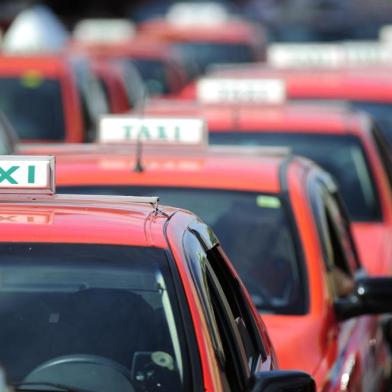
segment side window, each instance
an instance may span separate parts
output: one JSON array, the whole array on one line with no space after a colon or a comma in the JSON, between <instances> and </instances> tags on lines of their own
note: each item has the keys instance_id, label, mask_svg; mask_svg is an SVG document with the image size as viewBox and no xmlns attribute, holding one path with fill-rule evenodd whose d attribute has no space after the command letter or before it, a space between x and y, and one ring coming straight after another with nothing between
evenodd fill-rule
<instances>
[{"instance_id":1,"label":"side window","mask_svg":"<svg viewBox=\"0 0 392 392\"><path fill-rule=\"evenodd\" d=\"M329 237L331 244L330 264L332 267L329 271L334 287L335 295L339 297L345 297L352 293L354 286L354 281L347 263L343 246L339 239L339 235L338 230L331 213L327 207L325 211Z\"/></svg>"},{"instance_id":2,"label":"side window","mask_svg":"<svg viewBox=\"0 0 392 392\"><path fill-rule=\"evenodd\" d=\"M96 126L100 115L110 112L109 108L109 104L101 85L96 77L92 72L88 64L83 61L77 61L72 63L75 75L76 75L77 88L81 102L81 107L86 141L91 141L95 139Z\"/></svg>"},{"instance_id":3,"label":"side window","mask_svg":"<svg viewBox=\"0 0 392 392\"><path fill-rule=\"evenodd\" d=\"M375 127L373 127L372 132L373 136L376 146L378 152L388 180L390 188L392 189L392 164L391 147L386 139L379 130Z\"/></svg>"},{"instance_id":4,"label":"side window","mask_svg":"<svg viewBox=\"0 0 392 392\"><path fill-rule=\"evenodd\" d=\"M192 232L186 232L184 239L184 247L206 316L207 321L209 324L216 352L222 366L222 375L227 388L233 390L240 390L244 389L253 367L253 361L257 350L253 345L256 340L253 335L249 333L249 316L244 315L245 311L240 311L237 306L244 299L237 299L234 292L227 295L228 282L222 281L222 271L215 271L217 262L225 262L217 250L205 250L199 239Z\"/></svg>"},{"instance_id":5,"label":"side window","mask_svg":"<svg viewBox=\"0 0 392 392\"><path fill-rule=\"evenodd\" d=\"M352 234L350 224L349 216L347 211L342 196L337 192L331 192L327 194L327 203L331 212L332 217L337 227L339 238L343 248L345 257L347 260L347 265L350 271L350 273L355 274L361 267L354 240Z\"/></svg>"},{"instance_id":6,"label":"side window","mask_svg":"<svg viewBox=\"0 0 392 392\"><path fill-rule=\"evenodd\" d=\"M259 333L258 324L252 311L249 298L245 294L238 278L233 275L227 263L229 262L218 245L207 252L209 264L222 287L225 297L226 297L238 328L246 351L246 355L250 371L254 371L260 359L265 357L265 353Z\"/></svg>"},{"instance_id":7,"label":"side window","mask_svg":"<svg viewBox=\"0 0 392 392\"><path fill-rule=\"evenodd\" d=\"M333 297L343 297L351 294L354 287L354 281L353 274L357 268L358 264L355 251L344 214L341 210L337 201L333 197L324 185L320 183L313 189L312 202L312 207L315 213L321 243L324 257L327 277L327 281Z\"/></svg>"}]
</instances>

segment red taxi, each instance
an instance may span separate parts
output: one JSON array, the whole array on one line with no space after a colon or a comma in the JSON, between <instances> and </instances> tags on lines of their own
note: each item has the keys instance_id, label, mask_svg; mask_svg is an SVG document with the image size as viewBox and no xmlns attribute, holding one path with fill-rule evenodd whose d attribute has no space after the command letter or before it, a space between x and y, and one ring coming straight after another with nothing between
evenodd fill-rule
<instances>
[{"instance_id":1,"label":"red taxi","mask_svg":"<svg viewBox=\"0 0 392 392\"><path fill-rule=\"evenodd\" d=\"M303 101L310 103L331 103L344 102L352 109L365 111L371 114L378 122L384 135L392 146L392 125L389 114L392 107L392 80L388 67L368 67L350 68L346 67L336 68L309 68L305 67L279 68L256 66L244 67L240 66L235 69L224 69L211 73L210 77L245 79L279 79L285 82L287 96L290 100ZM184 89L180 96L182 98L196 98L196 85L192 84Z\"/></svg>"},{"instance_id":2,"label":"red taxi","mask_svg":"<svg viewBox=\"0 0 392 392\"><path fill-rule=\"evenodd\" d=\"M100 85L90 72L87 60L80 57L75 57L47 55L12 56L2 55L0 61L0 110L6 115L18 134L21 140L31 141L64 142L82 142L92 138L96 127L96 122L99 115L108 112L106 100Z\"/></svg>"},{"instance_id":3,"label":"red taxi","mask_svg":"<svg viewBox=\"0 0 392 392\"><path fill-rule=\"evenodd\" d=\"M86 53L96 59L108 61L124 60L134 65L139 72L141 77L146 85L147 90L150 95L165 95L170 96L174 94L178 94L188 81L188 77L184 70L179 57L177 57L169 45L149 39L140 37L136 37L121 43L102 43L77 41L73 42L71 47L72 51L80 51Z\"/></svg>"},{"instance_id":4,"label":"red taxi","mask_svg":"<svg viewBox=\"0 0 392 392\"><path fill-rule=\"evenodd\" d=\"M349 223L334 184L329 175L311 162L280 151L271 152L214 147L210 150L194 147L198 144L204 147L200 119L173 119L117 117L108 117L101 129L101 140L108 142L142 139L146 144L142 154L132 145L82 154L58 154L58 183L62 192L114 194L159 194L162 200L196 212L211 225L240 275L268 326L281 366L286 369L299 368L313 375L320 391L360 390L379 391L388 376L389 362L386 343L377 317L364 315L390 311L389 297L391 289L390 278L368 278L362 268L350 232ZM151 136L160 140L182 141L185 145L181 149L161 146L149 148L147 139Z\"/></svg>"},{"instance_id":5,"label":"red taxi","mask_svg":"<svg viewBox=\"0 0 392 392\"><path fill-rule=\"evenodd\" d=\"M266 331L243 286L224 253L211 229L190 212L160 205L157 197L122 197L59 195L54 193L54 175L53 158L4 156L0 159L0 210L1 254L0 261L2 302L0 306L1 328L0 360L15 391L50 391L54 390L91 391L272 391L270 390L314 392L314 381L304 373L276 371L275 356Z\"/></svg>"},{"instance_id":6,"label":"red taxi","mask_svg":"<svg viewBox=\"0 0 392 392\"><path fill-rule=\"evenodd\" d=\"M188 4L182 3L171 8L165 18L149 20L138 24L138 32L171 44L180 54L186 60L190 61L195 60L200 72L205 72L208 66L217 63L244 63L266 60L266 36L264 31L260 26L256 26L244 20L233 18L222 10L218 6L211 3L206 7L203 3L198 4L194 3Z\"/></svg>"},{"instance_id":7,"label":"red taxi","mask_svg":"<svg viewBox=\"0 0 392 392\"><path fill-rule=\"evenodd\" d=\"M392 167L385 142L378 129L365 114L350 112L342 108L290 103L281 105L233 104L219 104L215 105L180 102L175 104L169 101L157 100L146 107L146 113L158 115L202 115L207 119L211 144L248 145L262 145L269 146L288 145L294 153L310 158L332 174L339 186L353 224L353 229L362 260L369 273L379 275L392 273Z\"/></svg>"},{"instance_id":8,"label":"red taxi","mask_svg":"<svg viewBox=\"0 0 392 392\"><path fill-rule=\"evenodd\" d=\"M77 23L73 31L73 41L68 45L71 52L87 54L94 59L114 65L120 63L124 63L131 67L135 67L146 86L149 95L166 95L177 94L189 80L182 65L182 60L172 51L170 46L150 38L135 34L135 27L128 19L99 19L84 19ZM135 87L125 72L123 76L125 85L130 89Z\"/></svg>"}]
</instances>

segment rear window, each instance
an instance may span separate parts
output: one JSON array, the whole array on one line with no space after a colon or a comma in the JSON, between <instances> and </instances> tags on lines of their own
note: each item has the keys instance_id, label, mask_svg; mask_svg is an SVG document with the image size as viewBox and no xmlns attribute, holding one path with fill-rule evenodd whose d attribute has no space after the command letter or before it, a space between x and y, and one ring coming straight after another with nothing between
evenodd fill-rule
<instances>
[{"instance_id":1,"label":"rear window","mask_svg":"<svg viewBox=\"0 0 392 392\"><path fill-rule=\"evenodd\" d=\"M202 72L204 72L208 66L215 64L230 63L247 63L255 61L255 57L250 46L245 44L237 43L225 43L203 42L197 42L194 41L190 42L183 42L174 44L174 49L184 58L194 59Z\"/></svg>"},{"instance_id":2,"label":"rear window","mask_svg":"<svg viewBox=\"0 0 392 392\"><path fill-rule=\"evenodd\" d=\"M2 327L0 331L0 360L13 384L23 382L38 382L35 387L26 385L22 390L37 390L40 384L39 391L53 390L45 381L67 386L72 390L151 391L160 383L162 390L188 390L185 386L184 339L179 321L179 311L174 298L173 284L164 250L151 248L109 245L76 244L4 243L0 245L0 318Z\"/></svg>"},{"instance_id":3,"label":"rear window","mask_svg":"<svg viewBox=\"0 0 392 392\"><path fill-rule=\"evenodd\" d=\"M352 221L381 221L381 207L371 171L360 141L356 136L348 135L302 134L298 133L268 132L262 132L220 132L210 133L209 137L212 144L245 145L289 146L295 154L304 156L314 161L327 171L332 174L338 184Z\"/></svg>"},{"instance_id":4,"label":"rear window","mask_svg":"<svg viewBox=\"0 0 392 392\"><path fill-rule=\"evenodd\" d=\"M167 94L171 92L166 70L165 65L162 61L143 59L133 59L132 62L136 67L140 74L146 86L148 94L152 96L157 95Z\"/></svg>"},{"instance_id":5,"label":"rear window","mask_svg":"<svg viewBox=\"0 0 392 392\"><path fill-rule=\"evenodd\" d=\"M380 127L380 130L385 138L387 139L390 146L392 146L392 104L383 103L375 102L366 102L352 101L350 103L351 107L355 109L364 111L368 113L375 119L377 123Z\"/></svg>"},{"instance_id":6,"label":"rear window","mask_svg":"<svg viewBox=\"0 0 392 392\"><path fill-rule=\"evenodd\" d=\"M21 139L37 140L42 139L57 141L65 140L65 126L64 111L60 84L58 80L50 79L44 79L39 75L32 74L19 78L0 78L0 109L7 117Z\"/></svg>"},{"instance_id":7,"label":"rear window","mask_svg":"<svg viewBox=\"0 0 392 392\"><path fill-rule=\"evenodd\" d=\"M59 187L58 192L91 194L140 195L159 195L161 204L173 205L193 211L212 227L219 239L225 251L236 268L259 310L266 312L281 314L301 314L305 312L307 298L303 275L303 267L298 253L295 230L289 219L289 209L278 196L259 193L208 189L171 188L164 187L86 186L76 187Z\"/></svg>"}]
</instances>

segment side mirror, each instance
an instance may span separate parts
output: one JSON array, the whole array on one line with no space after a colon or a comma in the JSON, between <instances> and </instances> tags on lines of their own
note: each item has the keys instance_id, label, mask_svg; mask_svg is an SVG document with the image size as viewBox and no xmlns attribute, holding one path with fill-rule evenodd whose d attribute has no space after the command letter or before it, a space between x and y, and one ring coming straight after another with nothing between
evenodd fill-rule
<instances>
[{"instance_id":1,"label":"side mirror","mask_svg":"<svg viewBox=\"0 0 392 392\"><path fill-rule=\"evenodd\" d=\"M252 392L290 392L294 391L299 392L316 392L316 388L315 383L312 377L305 373L296 371L284 371L275 370L271 371L260 372L255 375L253 386L250 390Z\"/></svg>"},{"instance_id":2,"label":"side mirror","mask_svg":"<svg viewBox=\"0 0 392 392\"><path fill-rule=\"evenodd\" d=\"M392 278L386 277L362 277L364 278L357 279L354 291L350 296L335 301L335 309L338 320L344 320L361 315L372 314L392 313Z\"/></svg>"}]
</instances>

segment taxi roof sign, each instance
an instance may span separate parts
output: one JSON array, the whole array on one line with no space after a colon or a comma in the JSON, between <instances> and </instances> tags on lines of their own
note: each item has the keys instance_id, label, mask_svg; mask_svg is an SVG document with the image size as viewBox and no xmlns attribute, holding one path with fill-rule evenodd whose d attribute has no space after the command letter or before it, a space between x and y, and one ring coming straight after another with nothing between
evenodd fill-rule
<instances>
[{"instance_id":1,"label":"taxi roof sign","mask_svg":"<svg viewBox=\"0 0 392 392\"><path fill-rule=\"evenodd\" d=\"M292 43L287 44L273 44L268 47L267 58L268 63L274 66L279 67L318 67L322 66L331 67L336 67L342 65L344 54L341 46L337 44L321 43L300 44Z\"/></svg>"},{"instance_id":2,"label":"taxi roof sign","mask_svg":"<svg viewBox=\"0 0 392 392\"><path fill-rule=\"evenodd\" d=\"M136 29L134 24L126 19L112 19L104 18L98 19L84 19L77 23L73 32L73 36L76 40L88 43L114 43L128 40L134 37Z\"/></svg>"},{"instance_id":3,"label":"taxi roof sign","mask_svg":"<svg viewBox=\"0 0 392 392\"><path fill-rule=\"evenodd\" d=\"M192 26L199 25L212 26L221 24L226 22L230 19L230 15L224 6L215 2L179 2L170 7L166 15L166 18L169 23L180 26Z\"/></svg>"},{"instance_id":4,"label":"taxi roof sign","mask_svg":"<svg viewBox=\"0 0 392 392\"><path fill-rule=\"evenodd\" d=\"M388 47L384 45L377 41L347 41L342 44L344 51L344 59L345 65L355 66L356 65L374 65L387 64L392 62L392 54Z\"/></svg>"},{"instance_id":5,"label":"taxi roof sign","mask_svg":"<svg viewBox=\"0 0 392 392\"><path fill-rule=\"evenodd\" d=\"M55 174L54 157L48 156L25 156L3 155L0 158L0 194L44 194L51 195L55 193Z\"/></svg>"},{"instance_id":6,"label":"taxi roof sign","mask_svg":"<svg viewBox=\"0 0 392 392\"><path fill-rule=\"evenodd\" d=\"M202 78L197 83L197 97L199 101L207 103L253 103L280 104L285 102L286 98L286 86L284 80L278 79L244 78Z\"/></svg>"},{"instance_id":7,"label":"taxi roof sign","mask_svg":"<svg viewBox=\"0 0 392 392\"><path fill-rule=\"evenodd\" d=\"M190 118L180 117L176 118L156 116L150 117L145 117L134 115L107 115L102 117L99 124L98 139L99 143L134 143L142 142L143 144L185 146L197 146L204 147L208 145L208 135L206 121L201 118Z\"/></svg>"},{"instance_id":8,"label":"taxi roof sign","mask_svg":"<svg viewBox=\"0 0 392 392\"><path fill-rule=\"evenodd\" d=\"M267 57L269 64L278 67L323 67L334 68L348 66L361 66L380 65L392 62L392 55L386 46L377 41L342 41L344 42L329 44L331 43L272 44L268 49Z\"/></svg>"}]
</instances>

